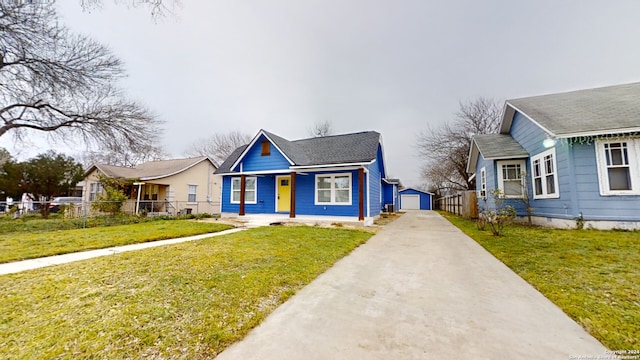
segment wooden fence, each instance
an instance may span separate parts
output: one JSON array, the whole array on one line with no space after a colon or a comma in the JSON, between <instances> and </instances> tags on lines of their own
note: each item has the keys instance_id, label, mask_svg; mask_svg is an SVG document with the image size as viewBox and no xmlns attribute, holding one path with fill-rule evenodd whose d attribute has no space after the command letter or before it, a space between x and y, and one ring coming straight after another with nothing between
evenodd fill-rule
<instances>
[{"instance_id":1,"label":"wooden fence","mask_svg":"<svg viewBox=\"0 0 640 360\"><path fill-rule=\"evenodd\" d=\"M478 218L478 208L476 191L471 190L471 191L460 192L456 194L443 197L436 199L436 207L437 209L449 212L468 218Z\"/></svg>"}]
</instances>

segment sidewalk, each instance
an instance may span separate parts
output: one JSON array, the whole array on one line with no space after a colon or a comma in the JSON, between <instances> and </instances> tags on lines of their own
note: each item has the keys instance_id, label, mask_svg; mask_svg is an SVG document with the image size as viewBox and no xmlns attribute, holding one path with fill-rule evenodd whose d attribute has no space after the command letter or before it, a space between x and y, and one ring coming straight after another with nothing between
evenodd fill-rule
<instances>
[{"instance_id":1,"label":"sidewalk","mask_svg":"<svg viewBox=\"0 0 640 360\"><path fill-rule=\"evenodd\" d=\"M460 359L568 359L573 356L594 359L605 354L606 348L535 289L436 212L408 212L388 225L363 245L341 260L277 309L242 340L228 348L218 356L218 360L279 359Z\"/></svg>"},{"instance_id":2,"label":"sidewalk","mask_svg":"<svg viewBox=\"0 0 640 360\"><path fill-rule=\"evenodd\" d=\"M211 237L224 235L244 230L246 228L236 228L214 233L210 233L180 238L154 241L108 248L65 254L8 263L0 264L0 275L15 273L38 268L66 263L88 259L103 256L113 255L119 253L138 250L196 240Z\"/></svg>"}]
</instances>

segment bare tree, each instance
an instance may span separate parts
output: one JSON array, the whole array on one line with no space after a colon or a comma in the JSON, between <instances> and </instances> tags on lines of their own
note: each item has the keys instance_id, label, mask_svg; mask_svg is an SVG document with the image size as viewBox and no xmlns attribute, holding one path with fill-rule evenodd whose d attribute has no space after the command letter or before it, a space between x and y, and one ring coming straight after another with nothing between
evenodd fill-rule
<instances>
[{"instance_id":1,"label":"bare tree","mask_svg":"<svg viewBox=\"0 0 640 360\"><path fill-rule=\"evenodd\" d=\"M461 103L454 120L437 128L429 128L418 135L416 147L425 161L422 176L433 186L441 190L475 190L475 184L466 171L467 160L472 136L478 134L498 133L502 112L502 108L496 101L484 98L479 98L473 101Z\"/></svg>"},{"instance_id":2,"label":"bare tree","mask_svg":"<svg viewBox=\"0 0 640 360\"><path fill-rule=\"evenodd\" d=\"M334 133L333 128L333 126L331 122L327 120L324 121L315 123L313 128L310 131L310 135L314 137L322 137L331 135Z\"/></svg>"},{"instance_id":3,"label":"bare tree","mask_svg":"<svg viewBox=\"0 0 640 360\"><path fill-rule=\"evenodd\" d=\"M126 6L139 7L147 7L151 11L151 15L155 18L165 17L168 14L173 14L176 7L179 7L181 1L177 0L113 0L114 3L120 3L128 5ZM103 6L104 0L80 0L81 5L84 9L89 10Z\"/></svg>"},{"instance_id":4,"label":"bare tree","mask_svg":"<svg viewBox=\"0 0 640 360\"><path fill-rule=\"evenodd\" d=\"M31 130L46 132L52 140L74 141L81 140L88 145L102 144L106 146L113 144L130 147L154 143L160 132L159 123L143 105L126 99L115 83L125 75L121 61L106 47L85 36L73 34L60 24L53 1L0 1L0 137L11 132L17 141L21 141Z\"/></svg>"},{"instance_id":5,"label":"bare tree","mask_svg":"<svg viewBox=\"0 0 640 360\"><path fill-rule=\"evenodd\" d=\"M208 138L199 141L191 145L191 147L184 154L188 156L207 156L218 166L236 149L241 146L248 144L252 138L250 135L239 131L233 131L228 133L218 133L214 134Z\"/></svg>"},{"instance_id":6,"label":"bare tree","mask_svg":"<svg viewBox=\"0 0 640 360\"><path fill-rule=\"evenodd\" d=\"M144 162L160 160L166 159L168 156L160 147L148 144L142 144L133 148L126 148L121 146L115 145L105 149L86 151L74 156L83 166L86 169L95 164L103 164L127 167L134 167Z\"/></svg>"}]
</instances>

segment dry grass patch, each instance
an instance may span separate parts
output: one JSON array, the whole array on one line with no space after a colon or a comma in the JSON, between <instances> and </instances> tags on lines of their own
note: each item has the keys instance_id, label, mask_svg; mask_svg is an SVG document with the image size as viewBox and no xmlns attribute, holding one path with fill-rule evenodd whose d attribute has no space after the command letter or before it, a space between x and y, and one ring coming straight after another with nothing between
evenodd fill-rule
<instances>
[{"instance_id":1,"label":"dry grass patch","mask_svg":"<svg viewBox=\"0 0 640 360\"><path fill-rule=\"evenodd\" d=\"M193 359L212 358L230 344L240 339L276 307L340 259L373 235L364 231L299 226L295 227L263 227L223 236L106 257L0 277L0 308L0 359L44 358L75 359L91 358L118 359L132 358Z\"/></svg>"}]
</instances>

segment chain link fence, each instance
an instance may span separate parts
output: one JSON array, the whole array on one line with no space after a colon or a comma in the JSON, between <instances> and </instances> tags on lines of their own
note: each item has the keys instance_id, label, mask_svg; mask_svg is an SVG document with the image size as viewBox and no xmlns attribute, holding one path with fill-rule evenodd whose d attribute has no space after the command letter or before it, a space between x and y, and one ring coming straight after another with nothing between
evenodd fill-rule
<instances>
[{"instance_id":1,"label":"chain link fence","mask_svg":"<svg viewBox=\"0 0 640 360\"><path fill-rule=\"evenodd\" d=\"M16 218L29 215L36 215L42 212L43 207L47 206L52 217L78 218L83 217L102 216L107 214L98 210L95 204L100 203L110 203L103 201L84 201L61 203L37 201L20 202L12 201L0 201L0 214L10 215ZM221 207L219 202L207 201L190 202L184 201L159 201L143 200L139 201L133 200L127 200L122 204L121 213L129 215L152 216L169 216L194 215L205 214L216 215L220 214Z\"/></svg>"}]
</instances>

